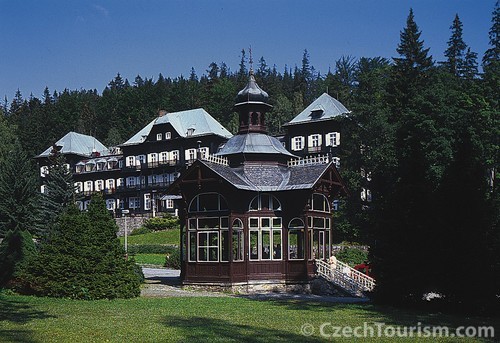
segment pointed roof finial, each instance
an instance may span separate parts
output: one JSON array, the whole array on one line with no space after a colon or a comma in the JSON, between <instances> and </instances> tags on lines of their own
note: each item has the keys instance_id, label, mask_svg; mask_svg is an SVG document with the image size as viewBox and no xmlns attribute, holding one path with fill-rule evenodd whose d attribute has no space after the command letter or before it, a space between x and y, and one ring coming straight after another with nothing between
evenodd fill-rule
<instances>
[{"instance_id":1,"label":"pointed roof finial","mask_svg":"<svg viewBox=\"0 0 500 343\"><path fill-rule=\"evenodd\" d=\"M249 51L249 58L250 70L250 74L254 75L253 74L253 63L252 52L252 48L250 44Z\"/></svg>"}]
</instances>

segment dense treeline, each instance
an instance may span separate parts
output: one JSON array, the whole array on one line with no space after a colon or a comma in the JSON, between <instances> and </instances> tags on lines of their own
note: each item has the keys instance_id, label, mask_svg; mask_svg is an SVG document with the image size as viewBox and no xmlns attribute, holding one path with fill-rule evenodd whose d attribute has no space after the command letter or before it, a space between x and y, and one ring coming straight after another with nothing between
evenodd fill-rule
<instances>
[{"instance_id":1,"label":"dense treeline","mask_svg":"<svg viewBox=\"0 0 500 343\"><path fill-rule=\"evenodd\" d=\"M268 117L270 133L279 133L283 125L323 92L328 92L353 112L343 117L342 166L341 172L352 194L344 201L335 224L335 238L364 241L371 245L370 257L377 280L376 298L387 303L421 303L423 294L433 292L440 295L442 302L462 309L482 311L499 305L500 281L492 275L500 273L500 241L498 185L497 179L500 126L498 103L499 96L500 12L498 1L493 12L488 49L478 62L478 55L462 40L462 25L458 14L451 23L451 33L444 61L434 61L424 43L411 9L396 50L398 57L391 60L381 57L357 59L347 55L336 61L334 70L323 76L316 72L305 50L300 66L279 71L261 58L255 67L255 75L260 86L270 94L273 110ZM19 91L0 119L0 160L4 157L14 137L18 137L23 148L32 156L42 151L70 130L93 135L108 145L120 144L155 117L159 109L174 111L202 107L233 132L237 129L236 115L232 110L235 95L247 80L246 54L242 50L239 71L233 72L223 63L212 63L200 78L192 69L189 77L165 78L160 74L157 80L136 77L132 85L118 74L101 94L88 90L55 92L45 91L43 99L24 99ZM367 186L374 196L368 206L360 201L359 189ZM0 192L8 193L8 185L0 185Z\"/></svg>"}]
</instances>

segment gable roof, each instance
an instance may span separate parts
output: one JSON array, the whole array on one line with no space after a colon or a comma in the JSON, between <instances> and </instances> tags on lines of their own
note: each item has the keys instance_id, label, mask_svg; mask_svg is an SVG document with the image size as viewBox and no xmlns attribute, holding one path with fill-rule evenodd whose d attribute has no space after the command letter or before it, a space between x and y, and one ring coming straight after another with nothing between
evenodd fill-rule
<instances>
[{"instance_id":1,"label":"gable roof","mask_svg":"<svg viewBox=\"0 0 500 343\"><path fill-rule=\"evenodd\" d=\"M314 101L308 106L299 114L289 122L283 125L284 126L308 122L332 119L333 118L341 115L350 113L350 111L341 103L336 99L332 97L326 93L324 93Z\"/></svg>"},{"instance_id":2,"label":"gable roof","mask_svg":"<svg viewBox=\"0 0 500 343\"><path fill-rule=\"evenodd\" d=\"M212 134L227 138L232 137L232 134L218 122L207 112L201 108L184 111L169 113L155 119L148 124L123 144L120 146L129 145L135 145L144 142L151 131L154 125L158 125L170 123L176 132L182 137L188 137L188 129L194 129L194 130L190 137Z\"/></svg>"},{"instance_id":3,"label":"gable roof","mask_svg":"<svg viewBox=\"0 0 500 343\"><path fill-rule=\"evenodd\" d=\"M55 143L56 146L60 146L62 147L60 152L63 154L74 154L83 156L90 157L93 151L101 152L101 155L105 155L109 154L108 149L99 141L94 137L74 132L69 132ZM48 157L53 148L54 147L50 147L36 157Z\"/></svg>"}]
</instances>

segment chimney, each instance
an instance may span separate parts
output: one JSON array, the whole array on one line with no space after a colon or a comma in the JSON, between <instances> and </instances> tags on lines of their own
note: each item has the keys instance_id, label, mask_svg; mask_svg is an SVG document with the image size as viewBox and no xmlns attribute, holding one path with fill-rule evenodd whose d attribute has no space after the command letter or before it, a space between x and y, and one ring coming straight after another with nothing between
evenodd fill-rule
<instances>
[{"instance_id":1,"label":"chimney","mask_svg":"<svg viewBox=\"0 0 500 343\"><path fill-rule=\"evenodd\" d=\"M158 117L161 117L167 114L168 112L165 110L159 110L158 113Z\"/></svg>"}]
</instances>

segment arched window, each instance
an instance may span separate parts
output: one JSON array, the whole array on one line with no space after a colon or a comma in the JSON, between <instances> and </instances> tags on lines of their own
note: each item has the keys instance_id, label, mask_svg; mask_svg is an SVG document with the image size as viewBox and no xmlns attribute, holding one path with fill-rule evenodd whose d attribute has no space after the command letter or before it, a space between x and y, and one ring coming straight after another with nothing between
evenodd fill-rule
<instances>
[{"instance_id":1,"label":"arched window","mask_svg":"<svg viewBox=\"0 0 500 343\"><path fill-rule=\"evenodd\" d=\"M251 202L250 201L249 211L267 210L271 210L278 211L282 209L280 201L274 196L266 193L262 193L253 198Z\"/></svg>"},{"instance_id":2,"label":"arched window","mask_svg":"<svg viewBox=\"0 0 500 343\"><path fill-rule=\"evenodd\" d=\"M305 244L305 239L304 222L299 218L294 218L289 222L288 229L288 258L291 260L299 260L304 259L305 253L304 254L305 248L304 250Z\"/></svg>"},{"instance_id":3,"label":"arched window","mask_svg":"<svg viewBox=\"0 0 500 343\"><path fill-rule=\"evenodd\" d=\"M318 193L314 193L312 196L311 203L311 209L314 211L326 212L330 213L330 206L327 197L322 194Z\"/></svg>"},{"instance_id":4,"label":"arched window","mask_svg":"<svg viewBox=\"0 0 500 343\"><path fill-rule=\"evenodd\" d=\"M235 218L232 224L232 253L233 253L232 257L233 261L244 261L244 240L243 223L241 219Z\"/></svg>"},{"instance_id":5,"label":"arched window","mask_svg":"<svg viewBox=\"0 0 500 343\"><path fill-rule=\"evenodd\" d=\"M220 194L216 193L203 193L196 196L191 202L189 206L189 213L197 212L220 211L224 211L228 209L227 203L225 199Z\"/></svg>"}]
</instances>

